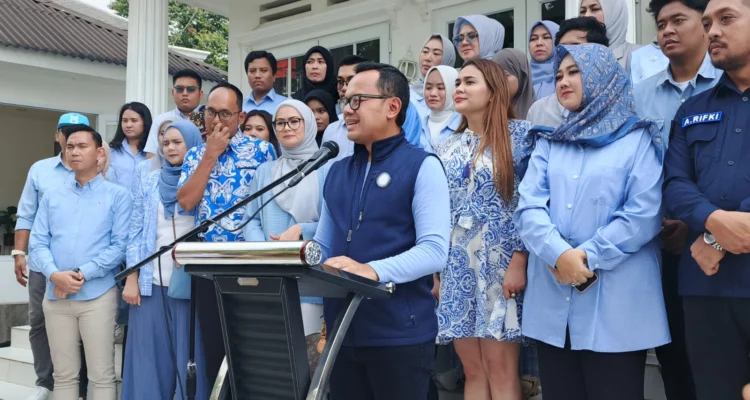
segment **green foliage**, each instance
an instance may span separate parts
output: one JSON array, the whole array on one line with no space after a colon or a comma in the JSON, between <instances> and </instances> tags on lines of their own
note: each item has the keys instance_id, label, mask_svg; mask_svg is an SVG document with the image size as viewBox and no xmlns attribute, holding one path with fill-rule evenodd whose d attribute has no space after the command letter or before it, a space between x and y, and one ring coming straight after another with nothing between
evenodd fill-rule
<instances>
[{"instance_id":1,"label":"green foliage","mask_svg":"<svg viewBox=\"0 0 750 400\"><path fill-rule=\"evenodd\" d=\"M13 206L9 206L6 211L0 211L0 225L4 228L6 233L14 233L14 228L16 223L16 219L17 207Z\"/></svg>"},{"instance_id":2,"label":"green foliage","mask_svg":"<svg viewBox=\"0 0 750 400\"><path fill-rule=\"evenodd\" d=\"M170 25L169 44L173 45L212 52L207 58L205 62L222 70L227 71L228 53L228 20L222 16L173 0L169 0L169 15ZM112 0L108 6L118 15L127 18L129 9L128 0Z\"/></svg>"}]
</instances>

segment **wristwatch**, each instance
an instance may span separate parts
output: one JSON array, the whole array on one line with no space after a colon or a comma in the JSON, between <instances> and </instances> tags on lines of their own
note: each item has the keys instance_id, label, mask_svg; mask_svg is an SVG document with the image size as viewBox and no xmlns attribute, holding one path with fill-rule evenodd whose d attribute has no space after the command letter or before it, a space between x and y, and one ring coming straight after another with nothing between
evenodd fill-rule
<instances>
[{"instance_id":1,"label":"wristwatch","mask_svg":"<svg viewBox=\"0 0 750 400\"><path fill-rule=\"evenodd\" d=\"M722 252L724 251L724 248L716 242L716 241L712 234L708 232L705 232L703 236L704 242L709 245L716 250Z\"/></svg>"},{"instance_id":2,"label":"wristwatch","mask_svg":"<svg viewBox=\"0 0 750 400\"><path fill-rule=\"evenodd\" d=\"M26 252L25 252L21 250L15 250L15 249L11 251L11 256L14 257L18 255L25 256L26 256Z\"/></svg>"}]
</instances>

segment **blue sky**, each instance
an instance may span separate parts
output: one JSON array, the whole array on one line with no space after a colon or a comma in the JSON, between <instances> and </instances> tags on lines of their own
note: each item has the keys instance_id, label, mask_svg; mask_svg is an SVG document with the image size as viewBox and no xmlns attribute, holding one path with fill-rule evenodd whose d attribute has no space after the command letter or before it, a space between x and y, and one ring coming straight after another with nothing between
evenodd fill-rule
<instances>
[{"instance_id":1,"label":"blue sky","mask_svg":"<svg viewBox=\"0 0 750 400\"><path fill-rule=\"evenodd\" d=\"M109 4L111 0L79 0L85 3L86 3L102 9L109 10L108 5Z\"/></svg>"}]
</instances>

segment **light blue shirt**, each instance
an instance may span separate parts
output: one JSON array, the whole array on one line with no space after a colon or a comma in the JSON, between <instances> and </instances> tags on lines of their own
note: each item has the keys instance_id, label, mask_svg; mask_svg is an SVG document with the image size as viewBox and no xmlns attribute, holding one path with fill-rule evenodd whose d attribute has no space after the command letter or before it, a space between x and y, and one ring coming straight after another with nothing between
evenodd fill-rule
<instances>
[{"instance_id":1,"label":"light blue shirt","mask_svg":"<svg viewBox=\"0 0 750 400\"><path fill-rule=\"evenodd\" d=\"M648 133L641 128L601 148L538 138L525 175L519 187L520 198L514 221L524 243L530 252L523 309L523 335L560 348L564 346L568 328L572 350L589 350L599 352L628 352L660 346L670 341L662 290L660 264L660 248L657 236L661 229L662 163ZM582 294L568 285L559 285L547 266L554 266L563 252L575 248L586 251L589 268L599 275L598 281Z\"/></svg>"},{"instance_id":2,"label":"light blue shirt","mask_svg":"<svg viewBox=\"0 0 750 400\"><path fill-rule=\"evenodd\" d=\"M287 97L277 94L273 88L262 98L260 102L256 102L252 92L243 100L242 111L247 112L255 109L265 111L269 113L273 116L276 109L280 104L288 99Z\"/></svg>"},{"instance_id":3,"label":"light blue shirt","mask_svg":"<svg viewBox=\"0 0 750 400\"><path fill-rule=\"evenodd\" d=\"M422 133L420 140L422 147L426 152L435 153L438 145L449 136L454 133L460 124L462 117L460 113L454 112L449 119L447 124L441 131L439 135L439 142L433 143L432 135L429 126L429 114L422 119Z\"/></svg>"},{"instance_id":4,"label":"light blue shirt","mask_svg":"<svg viewBox=\"0 0 750 400\"><path fill-rule=\"evenodd\" d=\"M631 81L634 86L643 81L665 70L669 64L669 60L662 52L657 42L653 42L635 51L631 54Z\"/></svg>"},{"instance_id":5,"label":"light blue shirt","mask_svg":"<svg viewBox=\"0 0 750 400\"><path fill-rule=\"evenodd\" d=\"M116 184L105 181L101 174L91 181L82 186L74 179L48 191L42 199L30 236L30 257L47 279L47 299L57 300L53 293L54 285L50 280L51 274L61 271L70 271L79 267L85 278L85 283L77 294L68 295L68 299L81 301L96 299L114 286L114 269L124 261L131 213L131 200L128 191Z\"/></svg>"},{"instance_id":6,"label":"light blue shirt","mask_svg":"<svg viewBox=\"0 0 750 400\"><path fill-rule=\"evenodd\" d=\"M414 104L419 115L422 120L430 114L430 110L426 103L425 99L423 94L418 93L410 88L410 102Z\"/></svg>"},{"instance_id":7,"label":"light blue shirt","mask_svg":"<svg viewBox=\"0 0 750 400\"><path fill-rule=\"evenodd\" d=\"M120 149L111 149L111 159L110 161L111 169L115 171L114 176L110 176L108 180L121 186L130 191L136 167L141 162L147 159L145 152L141 151L134 155L126 139L124 140Z\"/></svg>"},{"instance_id":8,"label":"light blue shirt","mask_svg":"<svg viewBox=\"0 0 750 400\"><path fill-rule=\"evenodd\" d=\"M354 142L348 139L348 130L344 120L343 115L339 115L338 120L329 124L324 133L322 138L322 142L331 141L335 142L339 147L339 152L337 156L328 162L328 164L332 164L337 161L350 156L354 154Z\"/></svg>"},{"instance_id":9,"label":"light blue shirt","mask_svg":"<svg viewBox=\"0 0 750 400\"><path fill-rule=\"evenodd\" d=\"M448 185L442 165L436 157L430 156L422 163L415 183L412 210L416 232L416 245L405 252L392 257L367 263L376 271L381 282L407 283L442 270L446 264L450 230L450 207ZM314 240L322 246L324 261L328 258L332 232L330 212L324 201L320 218Z\"/></svg>"},{"instance_id":10,"label":"light blue shirt","mask_svg":"<svg viewBox=\"0 0 750 400\"><path fill-rule=\"evenodd\" d=\"M149 153L156 155L158 154L159 145L158 140L158 133L159 129L166 119L171 117L176 121L190 119L182 113L179 109L176 108L172 110L159 115L155 118L153 120L149 133L148 139L143 151Z\"/></svg>"},{"instance_id":11,"label":"light blue shirt","mask_svg":"<svg viewBox=\"0 0 750 400\"><path fill-rule=\"evenodd\" d=\"M51 189L74 179L74 172L63 164L61 155L41 160L33 164L28 173L26 182L20 199L17 208L17 218L15 230L31 230L41 201L45 193ZM29 269L36 272L41 272L34 264L30 258L28 262Z\"/></svg>"},{"instance_id":12,"label":"light blue shirt","mask_svg":"<svg viewBox=\"0 0 750 400\"><path fill-rule=\"evenodd\" d=\"M710 58L707 54L696 76L691 79L686 89L682 91L673 79L670 69L665 69L635 86L633 93L635 100L636 111L640 117L665 120L662 129L663 137L668 139L671 126L671 122L680 106L689 98L715 86L722 76L723 72L712 65Z\"/></svg>"}]
</instances>

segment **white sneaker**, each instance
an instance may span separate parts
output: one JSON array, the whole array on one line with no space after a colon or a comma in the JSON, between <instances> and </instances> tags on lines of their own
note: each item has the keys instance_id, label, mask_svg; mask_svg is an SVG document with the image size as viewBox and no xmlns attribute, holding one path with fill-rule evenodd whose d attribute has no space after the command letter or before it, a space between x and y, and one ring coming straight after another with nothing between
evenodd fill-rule
<instances>
[{"instance_id":1,"label":"white sneaker","mask_svg":"<svg viewBox=\"0 0 750 400\"><path fill-rule=\"evenodd\" d=\"M43 387L37 387L35 392L27 397L26 400L48 400L51 396L51 391Z\"/></svg>"}]
</instances>

